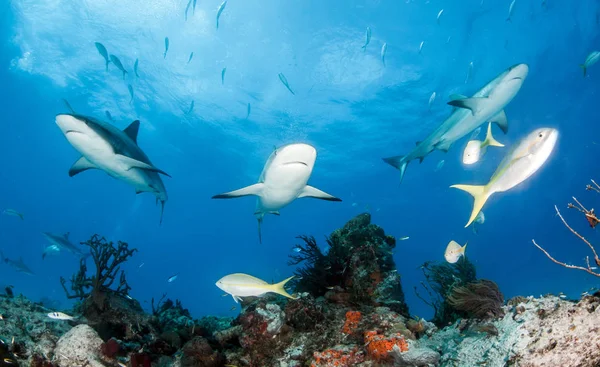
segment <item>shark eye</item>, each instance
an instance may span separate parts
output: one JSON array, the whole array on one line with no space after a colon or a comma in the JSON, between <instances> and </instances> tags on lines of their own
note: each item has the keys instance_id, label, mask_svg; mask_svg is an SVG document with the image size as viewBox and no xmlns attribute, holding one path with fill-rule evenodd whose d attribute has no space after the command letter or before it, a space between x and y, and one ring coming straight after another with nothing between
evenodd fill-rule
<instances>
[{"instance_id":1,"label":"shark eye","mask_svg":"<svg viewBox=\"0 0 600 367\"><path fill-rule=\"evenodd\" d=\"M538 135L539 138L542 138L543 137L543 133L540 132Z\"/></svg>"}]
</instances>

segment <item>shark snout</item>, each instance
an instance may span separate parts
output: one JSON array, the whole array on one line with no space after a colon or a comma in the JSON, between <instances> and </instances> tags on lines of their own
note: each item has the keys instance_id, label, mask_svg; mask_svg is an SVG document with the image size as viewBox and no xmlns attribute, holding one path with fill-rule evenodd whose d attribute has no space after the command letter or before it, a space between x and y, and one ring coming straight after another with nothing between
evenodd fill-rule
<instances>
[{"instance_id":1,"label":"shark snout","mask_svg":"<svg viewBox=\"0 0 600 367\"><path fill-rule=\"evenodd\" d=\"M81 126L83 122L79 119L71 115L65 114L57 115L55 121L57 125L65 135L70 132L77 132L81 131Z\"/></svg>"},{"instance_id":2,"label":"shark snout","mask_svg":"<svg viewBox=\"0 0 600 367\"><path fill-rule=\"evenodd\" d=\"M508 79L518 79L523 80L527 77L529 70L529 68L527 64L516 64L510 68Z\"/></svg>"}]
</instances>

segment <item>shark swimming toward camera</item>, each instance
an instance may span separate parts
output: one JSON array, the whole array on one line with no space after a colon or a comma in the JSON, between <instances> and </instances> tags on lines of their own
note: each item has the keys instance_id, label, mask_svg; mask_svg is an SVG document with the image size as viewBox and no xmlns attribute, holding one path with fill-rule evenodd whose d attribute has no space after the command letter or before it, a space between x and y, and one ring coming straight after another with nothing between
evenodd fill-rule
<instances>
[{"instance_id":1,"label":"shark swimming toward camera","mask_svg":"<svg viewBox=\"0 0 600 367\"><path fill-rule=\"evenodd\" d=\"M308 144L290 144L276 149L269 157L256 184L237 190L213 196L213 199L228 199L251 195L257 196L255 215L258 221L259 242L262 243L261 226L265 214L279 215L279 210L298 198L309 197L331 201L340 201L342 200L307 184L313 169L317 154L316 149Z\"/></svg>"},{"instance_id":2,"label":"shark swimming toward camera","mask_svg":"<svg viewBox=\"0 0 600 367\"><path fill-rule=\"evenodd\" d=\"M156 200L161 202L161 210L160 223L162 223L164 206L168 198L165 186L159 174L170 176L163 171L155 167L141 148L137 145L137 137L140 124L139 120L134 121L122 131L112 125L94 118L71 114L58 114L56 118L56 123L72 146L82 155L69 170L69 176L71 177L89 169L100 169L104 171L110 176L125 182L133 186L138 194L144 192L150 192L156 196Z\"/></svg>"},{"instance_id":3,"label":"shark swimming toward camera","mask_svg":"<svg viewBox=\"0 0 600 367\"><path fill-rule=\"evenodd\" d=\"M400 171L400 182L402 182L408 163L413 160L418 159L421 163L427 155L435 150L447 152L453 143L470 133L486 122L496 123L505 134L508 130L508 124L504 109L517 94L527 76L529 69L526 64L518 64L510 67L469 98L462 98L458 96L447 104L457 107L448 118L433 132L424 140L416 143L416 147L407 155L384 158L384 161Z\"/></svg>"},{"instance_id":4,"label":"shark swimming toward camera","mask_svg":"<svg viewBox=\"0 0 600 367\"><path fill-rule=\"evenodd\" d=\"M14 260L4 257L3 253L0 250L0 261L1 261L13 267L16 271L27 275L31 275L31 276L35 275L25 263L21 257L20 256L18 260Z\"/></svg>"},{"instance_id":5,"label":"shark swimming toward camera","mask_svg":"<svg viewBox=\"0 0 600 367\"><path fill-rule=\"evenodd\" d=\"M60 250L61 249L72 253L76 255L82 257L86 257L90 255L85 253L81 249L73 244L69 239L69 232L62 235L55 234L47 232L42 232L44 236L50 244L52 246L54 246ZM45 258L46 251L42 257Z\"/></svg>"}]
</instances>

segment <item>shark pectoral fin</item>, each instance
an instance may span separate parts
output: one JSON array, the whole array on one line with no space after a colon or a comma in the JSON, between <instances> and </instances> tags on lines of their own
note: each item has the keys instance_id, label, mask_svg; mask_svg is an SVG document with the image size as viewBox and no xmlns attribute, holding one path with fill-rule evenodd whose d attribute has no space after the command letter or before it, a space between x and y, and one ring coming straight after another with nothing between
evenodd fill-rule
<instances>
[{"instance_id":1,"label":"shark pectoral fin","mask_svg":"<svg viewBox=\"0 0 600 367\"><path fill-rule=\"evenodd\" d=\"M165 172L151 165L129 157L123 155L117 154L117 158L123 165L127 166L126 170L130 170L133 168L137 168L159 173L169 177L172 177Z\"/></svg>"},{"instance_id":2,"label":"shark pectoral fin","mask_svg":"<svg viewBox=\"0 0 600 367\"><path fill-rule=\"evenodd\" d=\"M417 147L420 143L421 145L421 141L416 141L416 145Z\"/></svg>"},{"instance_id":3,"label":"shark pectoral fin","mask_svg":"<svg viewBox=\"0 0 600 367\"><path fill-rule=\"evenodd\" d=\"M419 163L422 163L424 159L424 157L420 157L419 159Z\"/></svg>"},{"instance_id":4,"label":"shark pectoral fin","mask_svg":"<svg viewBox=\"0 0 600 367\"><path fill-rule=\"evenodd\" d=\"M308 197L325 200L332 201L340 201L342 200L322 191L316 188L309 185L306 185L301 192L298 197L299 198Z\"/></svg>"},{"instance_id":5,"label":"shark pectoral fin","mask_svg":"<svg viewBox=\"0 0 600 367\"><path fill-rule=\"evenodd\" d=\"M468 97L464 95L460 94L452 94L449 96L449 100L452 100L467 99Z\"/></svg>"},{"instance_id":6,"label":"shark pectoral fin","mask_svg":"<svg viewBox=\"0 0 600 367\"><path fill-rule=\"evenodd\" d=\"M278 211L270 211L269 214L274 214L272 215L280 216L280 212Z\"/></svg>"},{"instance_id":7,"label":"shark pectoral fin","mask_svg":"<svg viewBox=\"0 0 600 367\"><path fill-rule=\"evenodd\" d=\"M462 190L467 192L473 196L474 200L473 209L470 218L468 222L465 226L465 228L469 226L476 218L478 214L481 210L487 200L492 194L487 191L487 186L479 185L453 185L449 187Z\"/></svg>"},{"instance_id":8,"label":"shark pectoral fin","mask_svg":"<svg viewBox=\"0 0 600 367\"><path fill-rule=\"evenodd\" d=\"M409 162L406 160L406 156L395 156L393 157L383 158L384 162L385 162L391 165L396 168L400 171L400 183L402 183L403 177L407 166Z\"/></svg>"},{"instance_id":9,"label":"shark pectoral fin","mask_svg":"<svg viewBox=\"0 0 600 367\"><path fill-rule=\"evenodd\" d=\"M99 168L97 167L91 162L86 158L83 156L77 160L71 167L69 170L69 176L72 177L76 175L81 172L85 171L89 169L95 169Z\"/></svg>"},{"instance_id":10,"label":"shark pectoral fin","mask_svg":"<svg viewBox=\"0 0 600 367\"><path fill-rule=\"evenodd\" d=\"M467 109L471 110L473 116L475 116L478 111L482 109L482 105L486 102L487 98L480 98L474 97L476 98L470 98L451 100L447 104L455 107Z\"/></svg>"},{"instance_id":11,"label":"shark pectoral fin","mask_svg":"<svg viewBox=\"0 0 600 367\"><path fill-rule=\"evenodd\" d=\"M211 198L216 199L227 199L253 195L257 196L261 196L264 188L264 183L257 183L237 190L221 194L216 195Z\"/></svg>"},{"instance_id":12,"label":"shark pectoral fin","mask_svg":"<svg viewBox=\"0 0 600 367\"><path fill-rule=\"evenodd\" d=\"M490 119L489 122L497 124L498 127L506 134L508 131L508 123L506 115L504 111L505 110L502 110L499 112Z\"/></svg>"},{"instance_id":13,"label":"shark pectoral fin","mask_svg":"<svg viewBox=\"0 0 600 367\"><path fill-rule=\"evenodd\" d=\"M452 142L448 140L442 140L437 143L434 146L435 149L445 152L448 152L452 144Z\"/></svg>"},{"instance_id":14,"label":"shark pectoral fin","mask_svg":"<svg viewBox=\"0 0 600 367\"><path fill-rule=\"evenodd\" d=\"M126 128L123 131L133 142L137 144L137 138L139 130L140 122L139 120L135 120Z\"/></svg>"}]
</instances>

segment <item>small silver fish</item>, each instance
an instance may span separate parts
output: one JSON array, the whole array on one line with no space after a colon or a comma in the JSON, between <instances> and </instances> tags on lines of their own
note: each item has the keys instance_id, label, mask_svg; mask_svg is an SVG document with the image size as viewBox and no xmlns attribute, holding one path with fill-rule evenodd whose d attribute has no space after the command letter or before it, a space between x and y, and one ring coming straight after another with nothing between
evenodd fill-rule
<instances>
[{"instance_id":1,"label":"small silver fish","mask_svg":"<svg viewBox=\"0 0 600 367\"><path fill-rule=\"evenodd\" d=\"M165 50L163 56L164 59L166 59L167 53L169 49L169 38L167 37L166 36L164 41L165 45Z\"/></svg>"},{"instance_id":2,"label":"small silver fish","mask_svg":"<svg viewBox=\"0 0 600 367\"><path fill-rule=\"evenodd\" d=\"M190 114L193 112L194 106L194 100L192 100L188 111L187 113Z\"/></svg>"},{"instance_id":3,"label":"small silver fish","mask_svg":"<svg viewBox=\"0 0 600 367\"><path fill-rule=\"evenodd\" d=\"M216 22L216 27L218 30L219 26L219 20L221 15L225 8L227 4L227 1L224 1L219 7L217 11Z\"/></svg>"},{"instance_id":4,"label":"small silver fish","mask_svg":"<svg viewBox=\"0 0 600 367\"><path fill-rule=\"evenodd\" d=\"M98 42L95 42L95 45L97 49L101 56L105 59L106 67L106 71L108 71L108 66L110 62L108 54L106 47L102 44Z\"/></svg>"},{"instance_id":5,"label":"small silver fish","mask_svg":"<svg viewBox=\"0 0 600 367\"><path fill-rule=\"evenodd\" d=\"M226 67L222 69L221 75L222 85L224 85L224 81L227 68Z\"/></svg>"},{"instance_id":6,"label":"small silver fish","mask_svg":"<svg viewBox=\"0 0 600 367\"><path fill-rule=\"evenodd\" d=\"M146 263L141 263L138 268L142 268L145 264Z\"/></svg>"},{"instance_id":7,"label":"small silver fish","mask_svg":"<svg viewBox=\"0 0 600 367\"><path fill-rule=\"evenodd\" d=\"M191 53L188 60L187 64L190 64L191 60L192 61L194 54L194 52L191 52Z\"/></svg>"},{"instance_id":8,"label":"small silver fish","mask_svg":"<svg viewBox=\"0 0 600 367\"><path fill-rule=\"evenodd\" d=\"M296 95L295 94L289 85L289 84L286 78L283 73L279 73L278 76L283 85L294 95Z\"/></svg>"},{"instance_id":9,"label":"small silver fish","mask_svg":"<svg viewBox=\"0 0 600 367\"><path fill-rule=\"evenodd\" d=\"M178 276L178 274L176 274L168 278L167 282L171 283L172 282L176 280Z\"/></svg>"},{"instance_id":10,"label":"small silver fish","mask_svg":"<svg viewBox=\"0 0 600 367\"><path fill-rule=\"evenodd\" d=\"M187 21L188 17L188 13L189 9L192 4L192 0L189 0L189 1L186 7L184 15L185 21Z\"/></svg>"},{"instance_id":11,"label":"small silver fish","mask_svg":"<svg viewBox=\"0 0 600 367\"><path fill-rule=\"evenodd\" d=\"M423 47L424 45L424 41L422 41L419 46L418 53L421 54L422 52Z\"/></svg>"},{"instance_id":12,"label":"small silver fish","mask_svg":"<svg viewBox=\"0 0 600 367\"><path fill-rule=\"evenodd\" d=\"M434 102L436 98L436 92L434 91L431 95L429 99L428 104L429 110L430 110L432 105Z\"/></svg>"},{"instance_id":13,"label":"small silver fish","mask_svg":"<svg viewBox=\"0 0 600 367\"><path fill-rule=\"evenodd\" d=\"M137 78L138 77L139 79L138 70L138 66L139 60L136 58L134 65L134 72Z\"/></svg>"},{"instance_id":14,"label":"small silver fish","mask_svg":"<svg viewBox=\"0 0 600 367\"><path fill-rule=\"evenodd\" d=\"M440 19L444 11L444 9L441 9L438 14L436 19L438 26L440 23Z\"/></svg>"},{"instance_id":15,"label":"small silver fish","mask_svg":"<svg viewBox=\"0 0 600 367\"><path fill-rule=\"evenodd\" d=\"M408 236L403 237L399 238L399 242L400 241L408 240L410 237Z\"/></svg>"},{"instance_id":16,"label":"small silver fish","mask_svg":"<svg viewBox=\"0 0 600 367\"><path fill-rule=\"evenodd\" d=\"M113 63L123 74L123 80L125 79L125 75L128 73L125 69L118 57L115 57L117 56L111 54L110 57L110 58Z\"/></svg>"},{"instance_id":17,"label":"small silver fish","mask_svg":"<svg viewBox=\"0 0 600 367\"><path fill-rule=\"evenodd\" d=\"M133 87L130 85L132 84L128 84L128 88L130 96L131 97L129 102L130 104L133 103L134 95Z\"/></svg>"},{"instance_id":18,"label":"small silver fish","mask_svg":"<svg viewBox=\"0 0 600 367\"><path fill-rule=\"evenodd\" d=\"M381 49L381 59L384 66L384 67L386 66L385 61L385 56L387 49L387 43L384 43Z\"/></svg>"},{"instance_id":19,"label":"small silver fish","mask_svg":"<svg viewBox=\"0 0 600 367\"><path fill-rule=\"evenodd\" d=\"M75 318L71 316L61 312L51 312L46 315L49 317L49 318L59 320L72 320Z\"/></svg>"},{"instance_id":20,"label":"small silver fish","mask_svg":"<svg viewBox=\"0 0 600 367\"><path fill-rule=\"evenodd\" d=\"M366 48L370 42L371 38L371 31L370 27L367 27L366 30L366 39L365 43L362 47L363 50L366 51Z\"/></svg>"},{"instance_id":21,"label":"small silver fish","mask_svg":"<svg viewBox=\"0 0 600 367\"><path fill-rule=\"evenodd\" d=\"M507 17L506 21L511 22L512 22L511 18L514 10L514 5L515 7L516 0L512 0L512 1L509 7L508 17Z\"/></svg>"},{"instance_id":22,"label":"small silver fish","mask_svg":"<svg viewBox=\"0 0 600 367\"><path fill-rule=\"evenodd\" d=\"M293 247L293 251L298 253L302 251L303 250L299 247L295 247L294 249Z\"/></svg>"},{"instance_id":23,"label":"small silver fish","mask_svg":"<svg viewBox=\"0 0 600 367\"><path fill-rule=\"evenodd\" d=\"M2 214L18 217L22 220L24 220L24 215L21 213L13 209L6 209L4 210L3 210Z\"/></svg>"},{"instance_id":24,"label":"small silver fish","mask_svg":"<svg viewBox=\"0 0 600 367\"><path fill-rule=\"evenodd\" d=\"M445 160L441 160L437 165L435 171L436 172L440 170L443 166L445 162Z\"/></svg>"},{"instance_id":25,"label":"small silver fish","mask_svg":"<svg viewBox=\"0 0 600 367\"><path fill-rule=\"evenodd\" d=\"M470 81L472 74L473 69L474 65L472 60L469 64L469 65L466 78L465 80L465 84L466 84Z\"/></svg>"}]
</instances>

